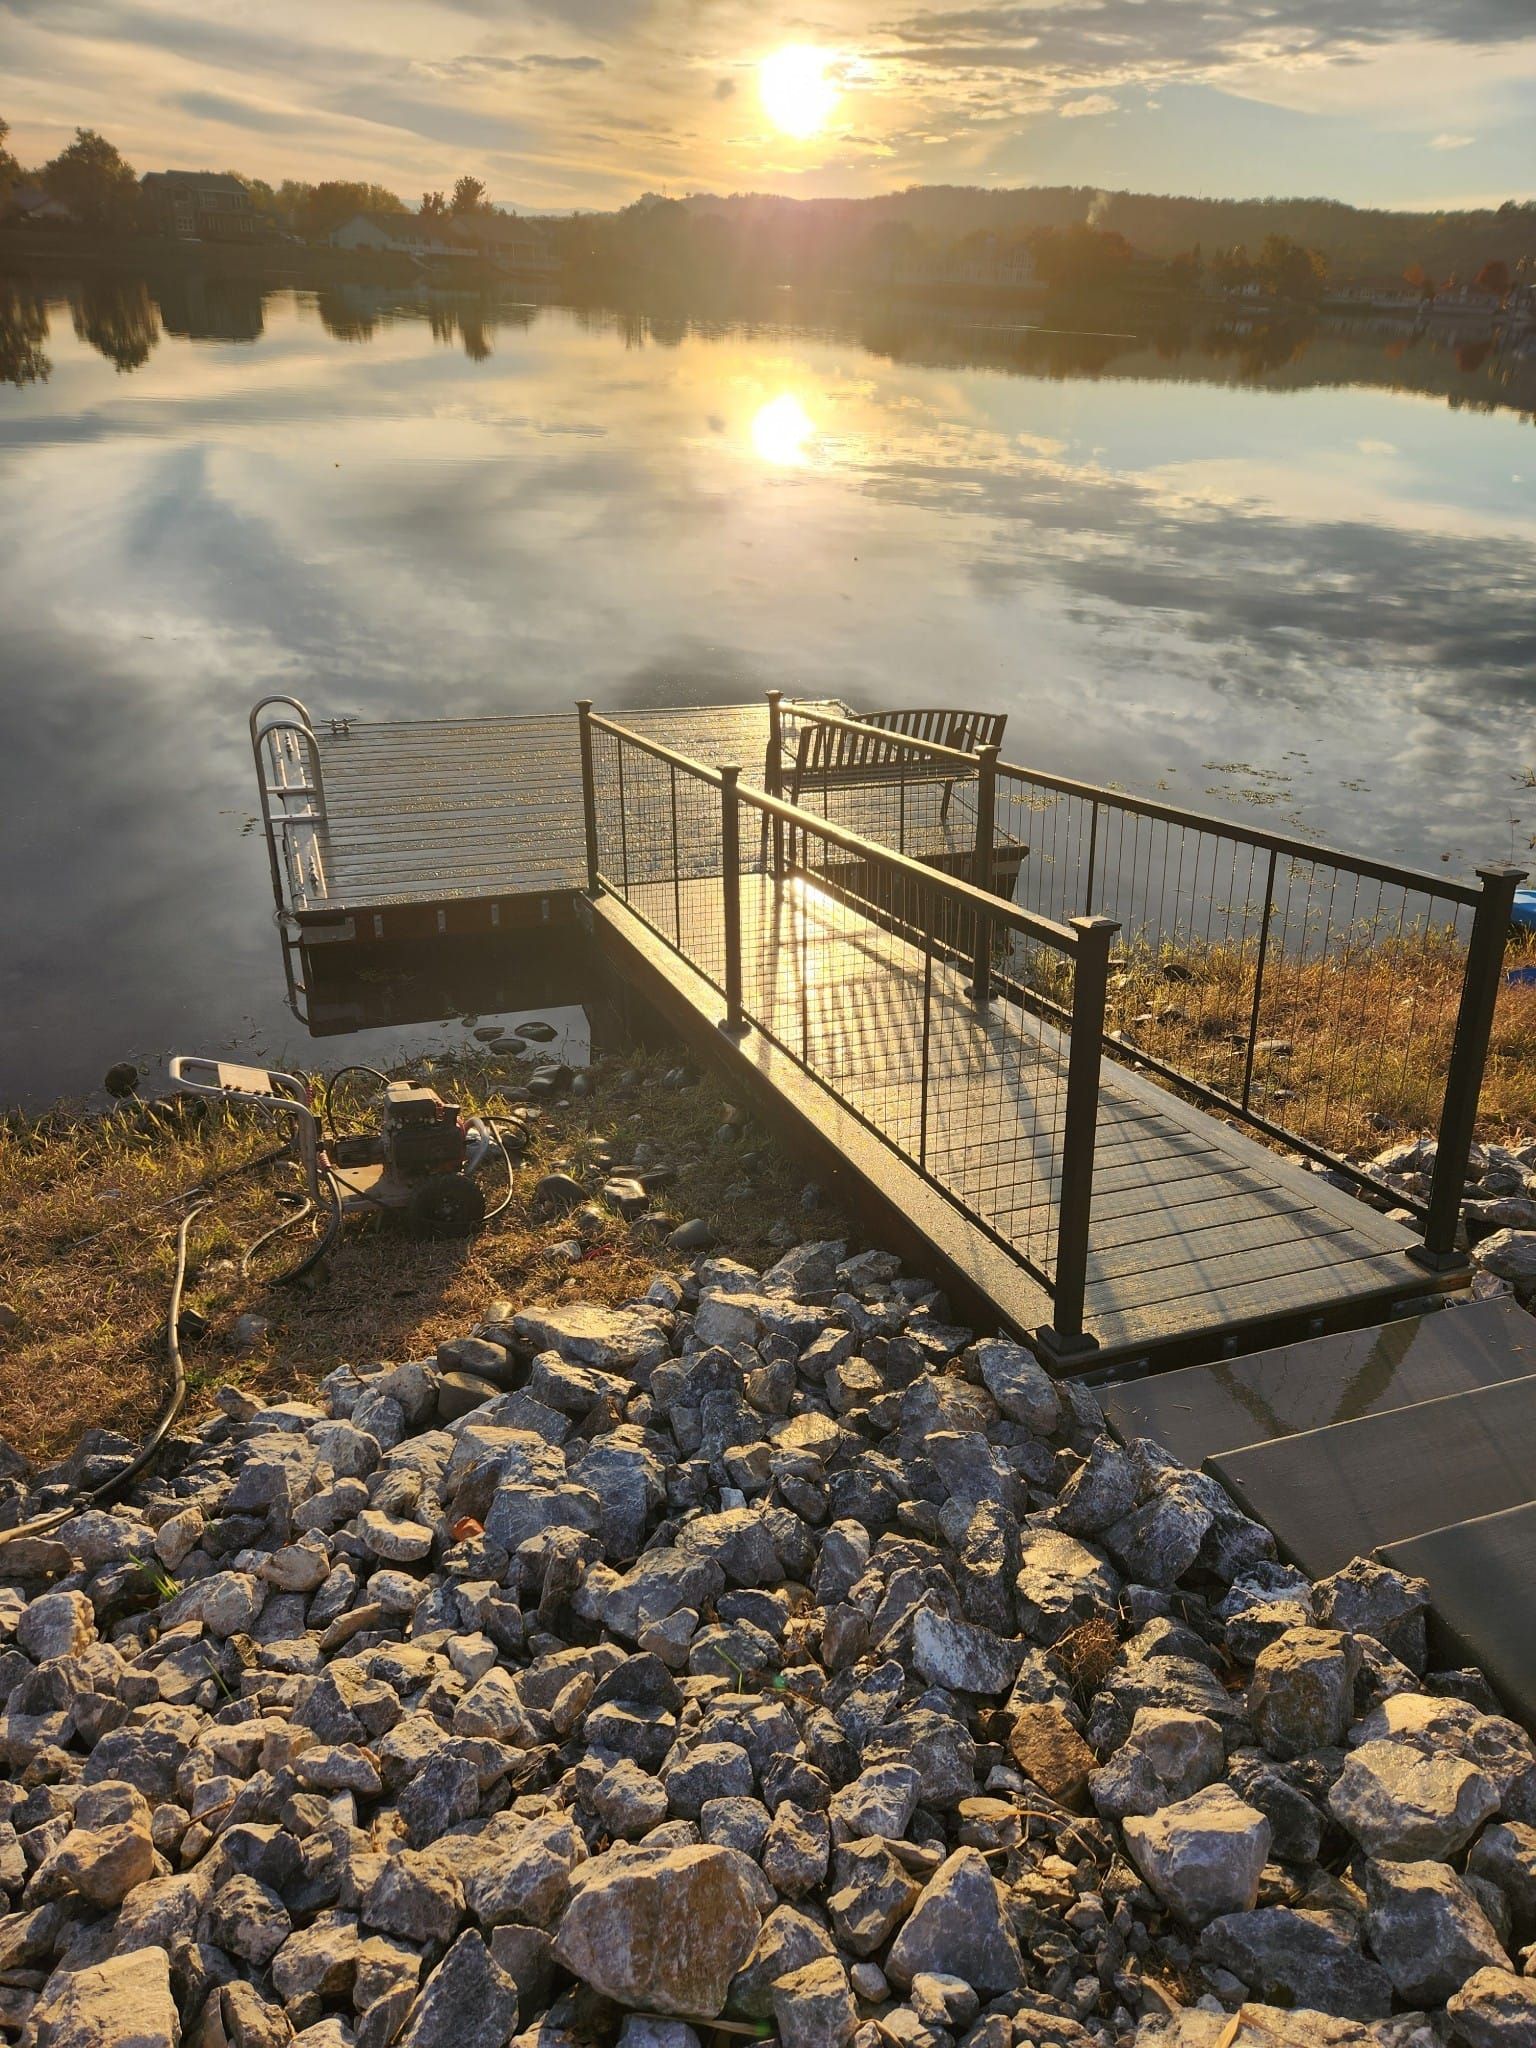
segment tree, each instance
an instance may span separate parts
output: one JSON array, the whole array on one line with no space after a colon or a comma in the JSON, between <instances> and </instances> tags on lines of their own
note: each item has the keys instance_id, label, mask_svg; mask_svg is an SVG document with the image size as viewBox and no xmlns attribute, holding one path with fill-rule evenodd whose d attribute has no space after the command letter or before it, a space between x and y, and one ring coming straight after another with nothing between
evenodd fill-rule
<instances>
[{"instance_id":1,"label":"tree","mask_svg":"<svg viewBox=\"0 0 1536 2048\"><path fill-rule=\"evenodd\" d=\"M143 364L161 337L158 313L143 280L94 279L83 285L72 301L72 313L76 334L113 363L119 373L130 372Z\"/></svg>"},{"instance_id":2,"label":"tree","mask_svg":"<svg viewBox=\"0 0 1536 2048\"><path fill-rule=\"evenodd\" d=\"M12 184L19 182L21 177L21 166L7 146L7 138L10 131L9 123L0 117L0 195Z\"/></svg>"},{"instance_id":3,"label":"tree","mask_svg":"<svg viewBox=\"0 0 1536 2048\"><path fill-rule=\"evenodd\" d=\"M470 175L466 174L459 177L455 184L449 209L454 216L462 216L489 209L485 196L486 189L482 181Z\"/></svg>"},{"instance_id":4,"label":"tree","mask_svg":"<svg viewBox=\"0 0 1536 2048\"><path fill-rule=\"evenodd\" d=\"M323 181L308 190L296 211L295 223L300 233L312 240L321 240L356 214L367 212L407 212L404 204L394 192L380 186L355 181Z\"/></svg>"},{"instance_id":5,"label":"tree","mask_svg":"<svg viewBox=\"0 0 1536 2048\"><path fill-rule=\"evenodd\" d=\"M137 199L137 176L115 147L94 129L76 128L74 141L43 168L43 183L51 197L70 210L82 224L95 228L122 227L131 219Z\"/></svg>"},{"instance_id":6,"label":"tree","mask_svg":"<svg viewBox=\"0 0 1536 2048\"><path fill-rule=\"evenodd\" d=\"M15 283L0 281L0 382L21 386L34 381L46 381L50 373L50 361L42 345L47 340L49 329L46 303L39 295Z\"/></svg>"},{"instance_id":7,"label":"tree","mask_svg":"<svg viewBox=\"0 0 1536 2048\"><path fill-rule=\"evenodd\" d=\"M1327 275L1327 261L1320 253L1283 234L1269 234L1262 245L1257 266L1260 280L1273 296L1314 302L1321 294Z\"/></svg>"},{"instance_id":8,"label":"tree","mask_svg":"<svg viewBox=\"0 0 1536 2048\"><path fill-rule=\"evenodd\" d=\"M1492 259L1484 264L1475 280L1476 288L1503 296L1509 291L1511 282L1508 265L1502 259Z\"/></svg>"},{"instance_id":9,"label":"tree","mask_svg":"<svg viewBox=\"0 0 1536 2048\"><path fill-rule=\"evenodd\" d=\"M1253 281L1255 274L1254 266L1250 259L1245 245L1238 244L1232 247L1217 250L1210 259L1208 267L1210 278L1225 289L1238 288Z\"/></svg>"},{"instance_id":10,"label":"tree","mask_svg":"<svg viewBox=\"0 0 1536 2048\"><path fill-rule=\"evenodd\" d=\"M423 191L420 208L420 213L423 218L441 218L448 214L448 205L441 190Z\"/></svg>"},{"instance_id":11,"label":"tree","mask_svg":"<svg viewBox=\"0 0 1536 2048\"><path fill-rule=\"evenodd\" d=\"M1060 229L1045 227L1027 238L1040 277L1047 286L1071 290L1101 288L1117 281L1132 262L1134 253L1129 242L1115 230L1101 231L1080 222Z\"/></svg>"},{"instance_id":12,"label":"tree","mask_svg":"<svg viewBox=\"0 0 1536 2048\"><path fill-rule=\"evenodd\" d=\"M1412 290L1416 291L1422 299L1434 299L1436 289L1433 281L1422 264L1415 262L1407 267L1403 274L1403 281Z\"/></svg>"},{"instance_id":13,"label":"tree","mask_svg":"<svg viewBox=\"0 0 1536 2048\"><path fill-rule=\"evenodd\" d=\"M1168 281L1176 290L1189 291L1198 287L1203 268L1197 244L1195 249L1175 255L1169 262L1167 269Z\"/></svg>"}]
</instances>

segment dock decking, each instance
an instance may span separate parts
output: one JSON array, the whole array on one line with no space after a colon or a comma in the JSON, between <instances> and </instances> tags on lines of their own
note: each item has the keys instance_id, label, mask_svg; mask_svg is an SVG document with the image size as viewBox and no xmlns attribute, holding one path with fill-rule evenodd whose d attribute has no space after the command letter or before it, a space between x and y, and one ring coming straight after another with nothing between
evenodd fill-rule
<instances>
[{"instance_id":1,"label":"dock decking","mask_svg":"<svg viewBox=\"0 0 1536 2048\"><path fill-rule=\"evenodd\" d=\"M574 712L533 716L379 722L347 717L318 717L311 728L319 767L319 803L301 736L288 733L274 749L272 839L285 910L310 933L378 940L541 923L586 881L578 723ZM735 761L749 782L761 782L769 731L766 707L761 704L626 710L626 724L711 766ZM921 858L964 859L973 845L975 820L962 798L941 818L939 783L909 798L909 849ZM878 794L871 792L861 821L857 792L842 794L838 816L874 830L880 821ZM843 704L824 700L811 708L844 712Z\"/></svg>"}]
</instances>

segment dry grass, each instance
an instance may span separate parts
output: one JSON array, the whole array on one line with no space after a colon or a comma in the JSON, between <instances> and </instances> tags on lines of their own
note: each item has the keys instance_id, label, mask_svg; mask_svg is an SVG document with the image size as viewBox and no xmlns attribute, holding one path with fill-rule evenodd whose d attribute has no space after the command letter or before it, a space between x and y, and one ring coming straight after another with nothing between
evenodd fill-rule
<instances>
[{"instance_id":1,"label":"dry grass","mask_svg":"<svg viewBox=\"0 0 1536 2048\"><path fill-rule=\"evenodd\" d=\"M616 1301L636 1293L667 1258L645 1231L608 1216L575 1266L551 1252L572 1234L569 1220L534 1220L529 1201L539 1175L560 1168L584 1178L608 1163L626 1165L643 1141L678 1177L657 1199L678 1216L704 1216L724 1246L752 1261L770 1251L765 1231L786 1216L798 1222L803 1175L743 1120L735 1143L716 1143L720 1127L739 1116L712 1075L684 1091L661 1086L666 1060L637 1055L598 1064L592 1096L547 1105L515 1177L513 1201L477 1238L422 1242L394 1218L351 1222L318 1276L291 1288L265 1284L303 1250L302 1231L278 1239L248 1278L240 1272L240 1253L282 1214L277 1191L298 1186L292 1167L270 1167L217 1189L214 1205L192 1224L186 1304L208 1318L207 1335L184 1345L194 1416L225 1380L266 1395L302 1394L339 1362L428 1356L441 1338L464 1333L495 1298ZM0 1298L18 1313L14 1326L0 1331L0 1434L34 1458L62 1455L91 1424L139 1434L153 1418L165 1389L164 1330L180 1207L151 1206L271 1146L274 1127L239 1111L186 1117L137 1107L101 1120L64 1112L0 1124ZM485 1059L427 1077L475 1111L506 1108L505 1090L523 1078L513 1062ZM254 1352L235 1352L227 1341L234 1319L248 1311L270 1321L268 1337ZM833 1220L805 1217L806 1234L832 1234ZM501 1168L493 1162L484 1183L494 1202ZM618 1086L624 1068L640 1076L632 1091ZM748 1172L742 1155L761 1152Z\"/></svg>"},{"instance_id":2,"label":"dry grass","mask_svg":"<svg viewBox=\"0 0 1536 2048\"><path fill-rule=\"evenodd\" d=\"M1271 957L1265 969L1251 1107L1273 1121L1343 1154L1367 1157L1396 1139L1435 1131L1461 990L1462 954L1432 933L1300 962ZM1110 1024L1138 1048L1235 1099L1241 1094L1252 1004L1254 965L1252 948L1135 949L1117 968L1110 994ZM1479 1137L1514 1146L1536 1135L1536 988L1505 984L1500 993L1481 1100ZM1536 939L1512 941L1507 966L1536 964Z\"/></svg>"}]
</instances>

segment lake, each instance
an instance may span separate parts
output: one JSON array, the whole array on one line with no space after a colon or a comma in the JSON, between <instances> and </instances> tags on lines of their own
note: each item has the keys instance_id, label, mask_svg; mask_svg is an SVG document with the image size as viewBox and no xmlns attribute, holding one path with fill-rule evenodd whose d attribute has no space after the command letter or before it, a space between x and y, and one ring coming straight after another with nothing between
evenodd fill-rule
<instances>
[{"instance_id":1,"label":"lake","mask_svg":"<svg viewBox=\"0 0 1536 2048\"><path fill-rule=\"evenodd\" d=\"M244 717L257 695L292 691L316 712L419 716L751 699L771 687L877 707L956 700L1008 711L1007 757L1453 872L1525 852L1536 825L1536 363L1454 335L1342 329L1275 338L1221 317L1110 334L1039 333L1008 313L895 309L768 295L748 313L619 312L346 287L313 294L229 280L0 278L0 832L6 902L0 973L0 1104L89 1092L111 1061L186 1048L297 1062L319 1056L287 1010Z\"/></svg>"}]
</instances>

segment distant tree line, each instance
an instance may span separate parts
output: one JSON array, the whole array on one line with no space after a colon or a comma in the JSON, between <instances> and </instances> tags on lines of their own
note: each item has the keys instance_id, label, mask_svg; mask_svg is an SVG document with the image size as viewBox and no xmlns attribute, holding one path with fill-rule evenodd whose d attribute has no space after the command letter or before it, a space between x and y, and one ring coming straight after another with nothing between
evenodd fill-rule
<instances>
[{"instance_id":1,"label":"distant tree line","mask_svg":"<svg viewBox=\"0 0 1536 2048\"><path fill-rule=\"evenodd\" d=\"M1361 209L1322 199L1208 200L1056 186L1012 190L930 185L865 199L794 200L762 194L664 196L648 194L624 209L545 220L552 251L573 276L723 284L876 280L987 259L1005 269L1011 254L1026 251L1041 282L1065 293L1100 293L1136 285L1188 292L1204 286L1296 303L1316 301L1330 285L1351 279L1402 280L1426 297L1466 279L1499 293L1536 275L1536 201L1460 213L1414 214ZM145 226L137 174L107 138L85 127L50 162L26 173L6 145L7 126L0 120L0 202L8 185L35 181L90 232L128 234ZM411 212L399 194L379 184L346 180L269 182L237 173L256 212L278 230L317 243L357 212ZM414 211L431 220L493 211L483 181L464 173L449 190L426 190Z\"/></svg>"},{"instance_id":2,"label":"distant tree line","mask_svg":"<svg viewBox=\"0 0 1536 2048\"><path fill-rule=\"evenodd\" d=\"M144 225L139 176L114 144L93 128L78 128L71 143L37 169L26 172L6 145L10 125L0 118L0 202L17 184L36 184L91 231L127 234ZM411 212L406 202L394 191L377 183L343 180L285 180L277 185L232 170L248 194L253 208L278 228L308 240L321 240L358 212ZM446 199L442 191L423 192L419 211L426 216L461 217L491 210L483 181L467 174L460 176Z\"/></svg>"}]
</instances>

